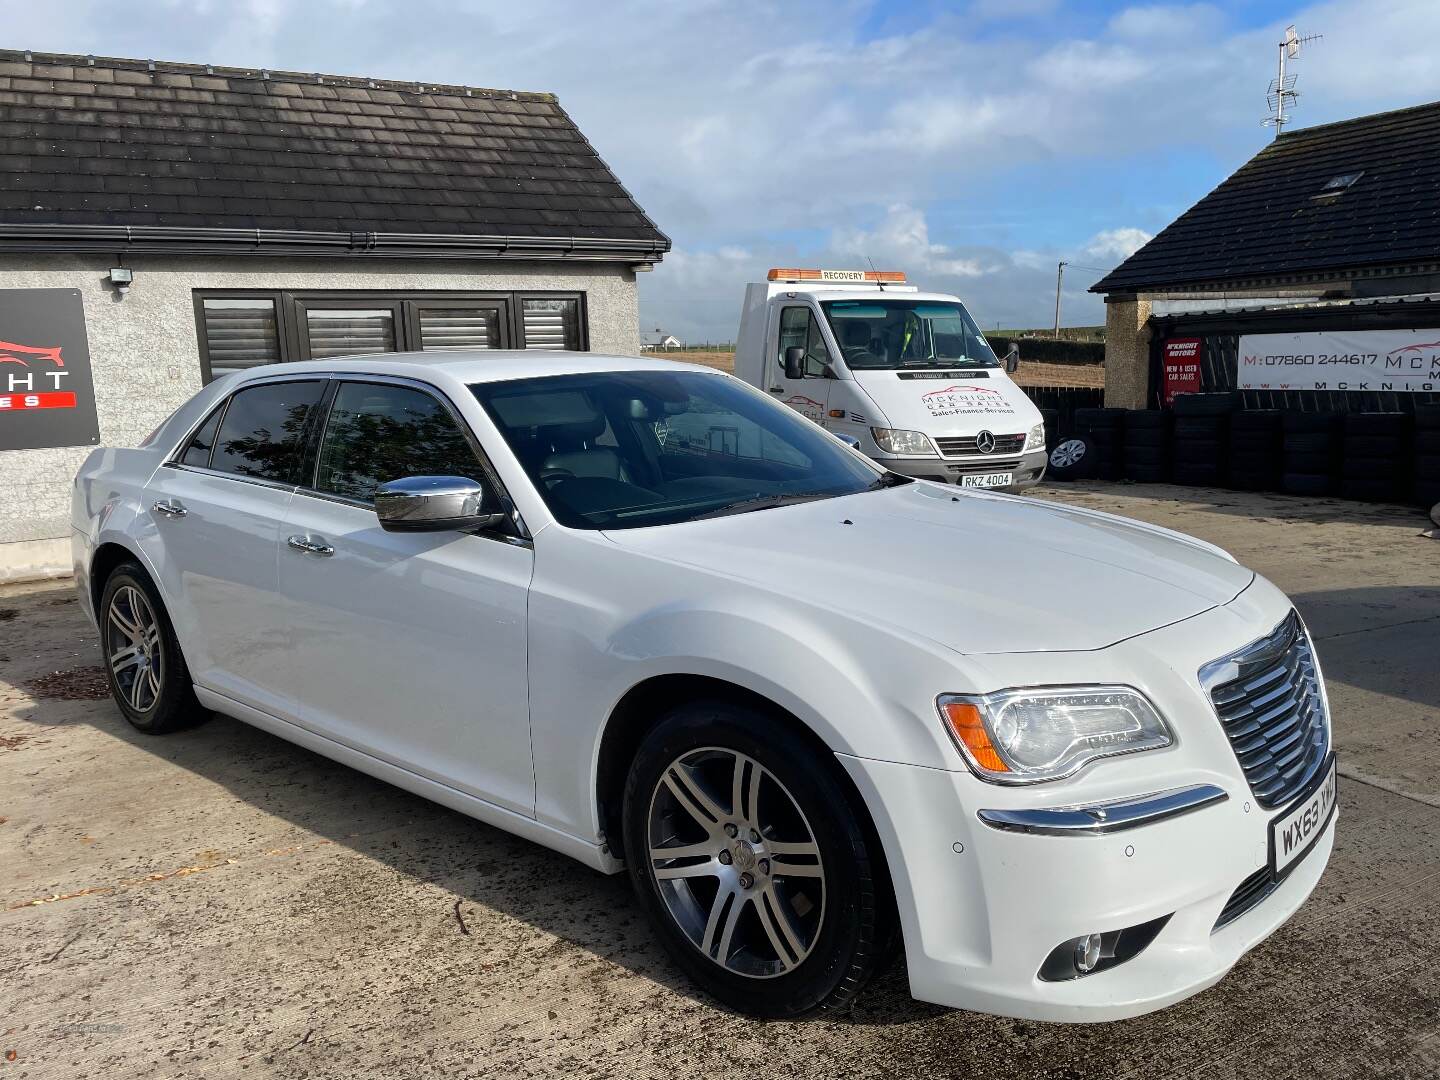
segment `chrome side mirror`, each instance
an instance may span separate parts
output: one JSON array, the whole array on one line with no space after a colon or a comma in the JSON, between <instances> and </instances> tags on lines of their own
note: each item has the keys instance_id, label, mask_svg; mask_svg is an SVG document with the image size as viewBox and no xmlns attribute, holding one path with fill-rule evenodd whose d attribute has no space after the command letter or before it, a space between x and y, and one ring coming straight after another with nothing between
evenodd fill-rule
<instances>
[{"instance_id":1,"label":"chrome side mirror","mask_svg":"<svg viewBox=\"0 0 1440 1080\"><path fill-rule=\"evenodd\" d=\"M387 482L376 489L374 500L376 513L382 527L388 531L437 531L477 529L492 527L505 521L505 514L485 511L486 493L484 485L472 479L453 476L414 476Z\"/></svg>"}]
</instances>

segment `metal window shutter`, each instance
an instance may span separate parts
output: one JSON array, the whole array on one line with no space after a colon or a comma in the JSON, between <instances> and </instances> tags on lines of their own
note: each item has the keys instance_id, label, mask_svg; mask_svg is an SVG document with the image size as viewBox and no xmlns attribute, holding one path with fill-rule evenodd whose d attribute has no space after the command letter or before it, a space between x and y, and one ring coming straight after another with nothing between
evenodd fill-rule
<instances>
[{"instance_id":1,"label":"metal window shutter","mask_svg":"<svg viewBox=\"0 0 1440 1080\"><path fill-rule=\"evenodd\" d=\"M365 310L312 309L306 314L312 358L319 359L356 354L385 352L394 350L393 316L389 311Z\"/></svg>"},{"instance_id":2,"label":"metal window shutter","mask_svg":"<svg viewBox=\"0 0 1440 1080\"><path fill-rule=\"evenodd\" d=\"M280 358L277 320L273 303L266 307L218 306L207 300L203 310L206 340L212 376L217 378L230 372L278 362Z\"/></svg>"},{"instance_id":3,"label":"metal window shutter","mask_svg":"<svg viewBox=\"0 0 1440 1080\"><path fill-rule=\"evenodd\" d=\"M493 307L468 309L464 308L419 308L421 348L425 350L482 350L499 348L500 342L499 310Z\"/></svg>"},{"instance_id":4,"label":"metal window shutter","mask_svg":"<svg viewBox=\"0 0 1440 1080\"><path fill-rule=\"evenodd\" d=\"M568 350L579 350L578 301L574 299L525 299L522 306L525 344L525 349Z\"/></svg>"}]
</instances>

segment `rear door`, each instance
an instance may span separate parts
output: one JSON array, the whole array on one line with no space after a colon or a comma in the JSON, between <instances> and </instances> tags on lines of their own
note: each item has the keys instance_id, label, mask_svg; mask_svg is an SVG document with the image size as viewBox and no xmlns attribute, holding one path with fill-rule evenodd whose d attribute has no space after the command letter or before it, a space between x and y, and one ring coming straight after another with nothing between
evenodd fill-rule
<instances>
[{"instance_id":1,"label":"rear door","mask_svg":"<svg viewBox=\"0 0 1440 1080\"><path fill-rule=\"evenodd\" d=\"M829 358L817 317L809 306L802 304L789 304L779 308L778 316L778 332L772 340L776 342L767 361L766 374L766 389L784 403L822 426L826 425L831 378L827 367ZM786 349L798 345L806 350L805 374L803 378L791 379L786 376L784 358Z\"/></svg>"},{"instance_id":2,"label":"rear door","mask_svg":"<svg viewBox=\"0 0 1440 1080\"><path fill-rule=\"evenodd\" d=\"M288 508L279 542L277 615L287 642L279 671L287 718L332 739L504 807L531 815L535 806L528 709L527 606L534 554L528 542L507 533L386 532L373 511L373 489L385 481L420 475L461 475L480 480L495 494L499 486L457 414L436 390L404 379L338 379L313 468Z\"/></svg>"},{"instance_id":3,"label":"rear door","mask_svg":"<svg viewBox=\"0 0 1440 1080\"><path fill-rule=\"evenodd\" d=\"M269 380L244 386L211 413L174 458L156 472L147 487L143 504L152 521L141 544L155 569L192 677L198 684L271 712L276 704L272 675L284 652L284 636L277 632L275 599L277 542L281 521L289 504L326 381L312 377Z\"/></svg>"}]
</instances>

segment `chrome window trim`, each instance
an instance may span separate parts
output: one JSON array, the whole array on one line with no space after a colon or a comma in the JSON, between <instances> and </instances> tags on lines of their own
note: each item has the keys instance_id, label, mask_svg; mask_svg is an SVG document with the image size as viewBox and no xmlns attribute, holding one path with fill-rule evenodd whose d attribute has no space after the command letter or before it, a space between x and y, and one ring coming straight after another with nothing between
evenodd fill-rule
<instances>
[{"instance_id":1,"label":"chrome window trim","mask_svg":"<svg viewBox=\"0 0 1440 1080\"><path fill-rule=\"evenodd\" d=\"M1226 801L1229 797L1225 790L1213 784L1196 784L1118 800L1075 806L996 810L981 809L976 814L986 826L1002 831L1055 836L1099 836L1141 827L1183 815Z\"/></svg>"}]
</instances>

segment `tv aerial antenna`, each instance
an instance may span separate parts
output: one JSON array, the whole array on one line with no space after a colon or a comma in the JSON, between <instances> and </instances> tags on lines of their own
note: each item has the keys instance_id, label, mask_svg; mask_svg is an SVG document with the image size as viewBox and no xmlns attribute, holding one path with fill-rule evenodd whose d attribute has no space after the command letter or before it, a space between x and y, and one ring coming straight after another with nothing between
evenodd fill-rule
<instances>
[{"instance_id":1,"label":"tv aerial antenna","mask_svg":"<svg viewBox=\"0 0 1440 1080\"><path fill-rule=\"evenodd\" d=\"M1299 92L1295 89L1296 74L1286 74L1286 59L1298 59L1303 45L1319 40L1324 36L1317 34L1300 36L1293 24L1286 28L1283 40L1278 43L1278 76L1271 81L1267 95L1267 101L1271 114L1262 122L1267 126L1274 126L1277 139L1289 119L1287 109L1292 111L1298 106Z\"/></svg>"}]
</instances>

